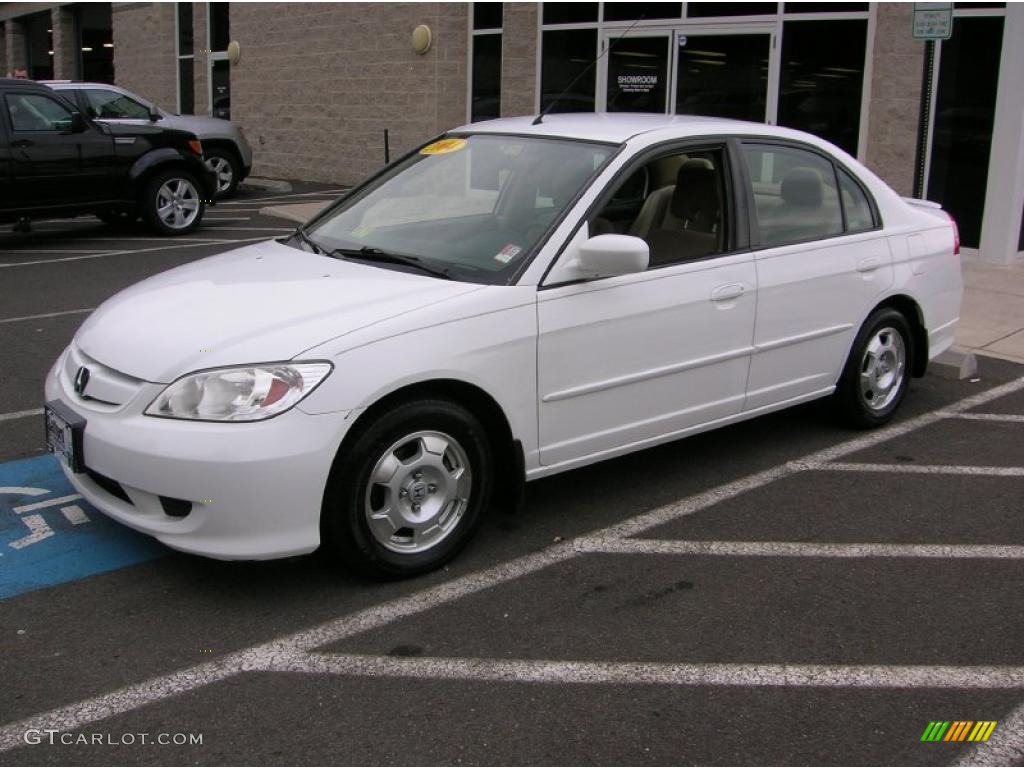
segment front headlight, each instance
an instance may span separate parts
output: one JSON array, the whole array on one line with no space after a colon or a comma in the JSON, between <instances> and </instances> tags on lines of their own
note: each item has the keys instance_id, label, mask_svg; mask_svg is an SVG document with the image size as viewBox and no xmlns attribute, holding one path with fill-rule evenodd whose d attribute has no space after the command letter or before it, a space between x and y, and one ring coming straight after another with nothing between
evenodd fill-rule
<instances>
[{"instance_id":1,"label":"front headlight","mask_svg":"<svg viewBox=\"0 0 1024 768\"><path fill-rule=\"evenodd\" d=\"M307 363L276 363L215 369L191 373L168 385L145 410L146 415L178 419L213 421L258 421L277 415L291 408L305 397L327 377L333 366L328 362L311 362Z\"/></svg>"}]
</instances>

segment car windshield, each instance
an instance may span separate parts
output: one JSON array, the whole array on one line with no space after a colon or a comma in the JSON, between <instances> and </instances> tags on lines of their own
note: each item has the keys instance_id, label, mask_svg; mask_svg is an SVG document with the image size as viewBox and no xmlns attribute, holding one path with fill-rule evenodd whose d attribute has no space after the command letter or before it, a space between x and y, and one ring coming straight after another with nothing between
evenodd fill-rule
<instances>
[{"instance_id":1,"label":"car windshield","mask_svg":"<svg viewBox=\"0 0 1024 768\"><path fill-rule=\"evenodd\" d=\"M420 149L362 188L352 193L306 231L310 241L326 252L358 259L362 253L379 265L395 268L396 260L383 260L382 255L409 257L415 262L455 279L488 284L504 283L530 257L568 206L619 148L613 145L570 140L501 135L449 135Z\"/></svg>"}]
</instances>

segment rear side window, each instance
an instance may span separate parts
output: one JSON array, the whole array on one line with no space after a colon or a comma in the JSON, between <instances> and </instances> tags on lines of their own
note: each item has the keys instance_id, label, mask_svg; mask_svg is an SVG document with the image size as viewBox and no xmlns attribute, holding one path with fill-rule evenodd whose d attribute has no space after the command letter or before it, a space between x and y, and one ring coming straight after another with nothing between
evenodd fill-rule
<instances>
[{"instance_id":1,"label":"rear side window","mask_svg":"<svg viewBox=\"0 0 1024 768\"><path fill-rule=\"evenodd\" d=\"M90 115L95 118L102 119L149 119L149 111L145 106L125 95L117 92L103 89L85 89Z\"/></svg>"},{"instance_id":2,"label":"rear side window","mask_svg":"<svg viewBox=\"0 0 1024 768\"><path fill-rule=\"evenodd\" d=\"M843 207L846 215L847 233L854 233L875 229L876 223L871 205L862 187L845 171L837 168Z\"/></svg>"},{"instance_id":3,"label":"rear side window","mask_svg":"<svg viewBox=\"0 0 1024 768\"><path fill-rule=\"evenodd\" d=\"M40 94L15 94L6 95L5 100L12 127L16 131L32 131L36 132L47 131L57 132L66 131L71 128L71 111L55 100Z\"/></svg>"},{"instance_id":4,"label":"rear side window","mask_svg":"<svg viewBox=\"0 0 1024 768\"><path fill-rule=\"evenodd\" d=\"M816 153L796 148L765 145L744 145L743 151L753 189L760 242L765 247L832 237L843 233L843 218L836 186L836 177L832 163Z\"/></svg>"}]
</instances>

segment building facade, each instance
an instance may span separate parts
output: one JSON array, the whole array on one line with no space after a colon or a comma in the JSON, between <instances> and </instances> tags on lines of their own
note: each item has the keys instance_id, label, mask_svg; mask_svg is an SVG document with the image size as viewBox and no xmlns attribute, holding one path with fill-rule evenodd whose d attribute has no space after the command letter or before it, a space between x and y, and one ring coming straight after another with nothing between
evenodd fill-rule
<instances>
[{"instance_id":1,"label":"building facade","mask_svg":"<svg viewBox=\"0 0 1024 768\"><path fill-rule=\"evenodd\" d=\"M940 201L958 219L965 255L1007 265L1024 260L1024 65L1024 6L1011 3L954 3L949 39L930 41L915 38L913 3L724 2L438 3L21 3L0 3L0 62L33 78L111 80L173 111L229 117L243 125L255 150L255 175L352 184L430 137L465 122L540 111L642 111L715 115L787 125L824 136L860 159L903 194Z\"/></svg>"}]
</instances>

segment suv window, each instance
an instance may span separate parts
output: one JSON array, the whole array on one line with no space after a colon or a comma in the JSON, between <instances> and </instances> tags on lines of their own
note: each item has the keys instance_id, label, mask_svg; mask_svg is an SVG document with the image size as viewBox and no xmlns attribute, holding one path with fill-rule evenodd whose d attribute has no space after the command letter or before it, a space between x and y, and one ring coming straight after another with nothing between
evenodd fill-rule
<instances>
[{"instance_id":1,"label":"suv window","mask_svg":"<svg viewBox=\"0 0 1024 768\"><path fill-rule=\"evenodd\" d=\"M832 237L843 233L843 221L834 168L830 161L811 151L788 147L765 145L744 145L743 151L752 184L761 245L770 246Z\"/></svg>"},{"instance_id":2,"label":"suv window","mask_svg":"<svg viewBox=\"0 0 1024 768\"><path fill-rule=\"evenodd\" d=\"M84 89L90 116L99 119L149 119L149 109L137 101L123 94L113 91L102 89Z\"/></svg>"},{"instance_id":3,"label":"suv window","mask_svg":"<svg viewBox=\"0 0 1024 768\"><path fill-rule=\"evenodd\" d=\"M48 131L61 132L71 129L72 115L71 110L56 100L40 94L15 94L7 94L5 99L12 126L15 131Z\"/></svg>"}]
</instances>

